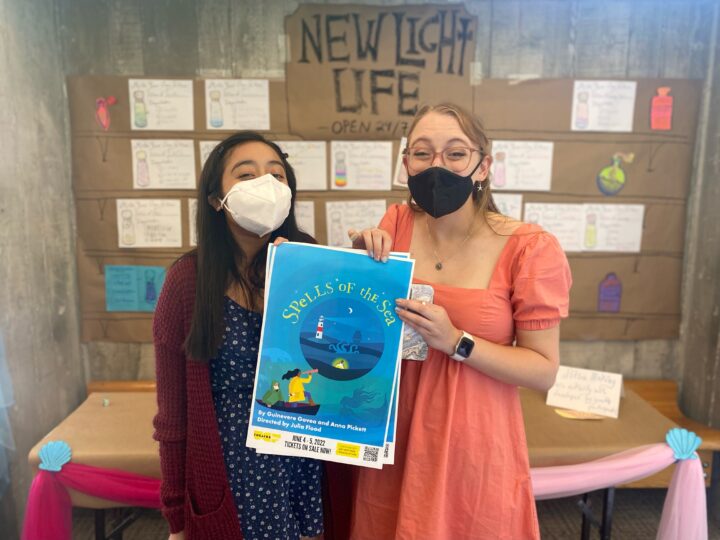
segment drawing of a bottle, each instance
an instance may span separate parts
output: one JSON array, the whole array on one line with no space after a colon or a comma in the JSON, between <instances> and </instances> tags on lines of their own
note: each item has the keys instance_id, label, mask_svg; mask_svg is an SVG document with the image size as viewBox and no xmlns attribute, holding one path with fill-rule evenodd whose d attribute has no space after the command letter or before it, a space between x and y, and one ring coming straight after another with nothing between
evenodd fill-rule
<instances>
[{"instance_id":1,"label":"drawing of a bottle","mask_svg":"<svg viewBox=\"0 0 720 540\"><path fill-rule=\"evenodd\" d=\"M214 90L209 93L211 101L210 104L210 125L215 128L219 128L223 126L224 123L222 107L220 102L221 92L218 90Z\"/></svg>"},{"instance_id":2,"label":"drawing of a bottle","mask_svg":"<svg viewBox=\"0 0 720 540\"><path fill-rule=\"evenodd\" d=\"M575 129L586 129L589 124L589 115L588 92L578 92L575 114Z\"/></svg>"},{"instance_id":3,"label":"drawing of a bottle","mask_svg":"<svg viewBox=\"0 0 720 540\"><path fill-rule=\"evenodd\" d=\"M632 163L634 159L634 153L618 153L612 156L612 164L602 169L596 177L596 183L599 190L606 195L614 195L623 189L626 182L626 174L621 165L621 161L628 163Z\"/></svg>"},{"instance_id":4,"label":"drawing of a bottle","mask_svg":"<svg viewBox=\"0 0 720 540\"><path fill-rule=\"evenodd\" d=\"M133 210L126 209L121 211L121 230L122 246L129 246L134 245L136 240L133 216Z\"/></svg>"},{"instance_id":5,"label":"drawing of a bottle","mask_svg":"<svg viewBox=\"0 0 720 540\"><path fill-rule=\"evenodd\" d=\"M600 282L598 290L598 296L597 311L602 312L607 312L616 313L620 311L620 307L622 292L622 285L617 275L611 272L607 274L605 278Z\"/></svg>"},{"instance_id":6,"label":"drawing of a bottle","mask_svg":"<svg viewBox=\"0 0 720 540\"><path fill-rule=\"evenodd\" d=\"M505 186L506 182L506 167L505 160L506 156L505 152L496 152L495 155L495 160L493 164L493 168L492 185L494 187L501 188Z\"/></svg>"},{"instance_id":7,"label":"drawing of a bottle","mask_svg":"<svg viewBox=\"0 0 720 540\"><path fill-rule=\"evenodd\" d=\"M341 218L342 217L340 212L331 212L330 229L330 242L332 246L338 247L343 245L344 241L344 233Z\"/></svg>"},{"instance_id":8,"label":"drawing of a bottle","mask_svg":"<svg viewBox=\"0 0 720 540\"><path fill-rule=\"evenodd\" d=\"M585 234L584 243L585 247L591 249L596 247L597 243L597 235L596 216L593 212L587 215L586 220Z\"/></svg>"},{"instance_id":9,"label":"drawing of a bottle","mask_svg":"<svg viewBox=\"0 0 720 540\"><path fill-rule=\"evenodd\" d=\"M150 183L149 166L147 160L147 153L143 150L139 150L136 155L137 162L136 165L136 182L138 187L148 187Z\"/></svg>"},{"instance_id":10,"label":"drawing of a bottle","mask_svg":"<svg viewBox=\"0 0 720 540\"><path fill-rule=\"evenodd\" d=\"M671 87L659 87L657 90L657 95L653 97L651 107L651 129L664 131L672 129L673 97L669 95Z\"/></svg>"},{"instance_id":11,"label":"drawing of a bottle","mask_svg":"<svg viewBox=\"0 0 720 540\"><path fill-rule=\"evenodd\" d=\"M145 270L145 300L147 303L154 304L157 299L157 294L154 277L154 273L150 270Z\"/></svg>"},{"instance_id":12,"label":"drawing of a bottle","mask_svg":"<svg viewBox=\"0 0 720 540\"><path fill-rule=\"evenodd\" d=\"M146 105L144 101L144 91L138 90L133 93L134 99L134 123L137 128L143 128L147 127L147 110Z\"/></svg>"},{"instance_id":13,"label":"drawing of a bottle","mask_svg":"<svg viewBox=\"0 0 720 540\"><path fill-rule=\"evenodd\" d=\"M339 151L335 153L335 170L334 179L336 187L345 187L347 184L347 169L345 152Z\"/></svg>"}]
</instances>

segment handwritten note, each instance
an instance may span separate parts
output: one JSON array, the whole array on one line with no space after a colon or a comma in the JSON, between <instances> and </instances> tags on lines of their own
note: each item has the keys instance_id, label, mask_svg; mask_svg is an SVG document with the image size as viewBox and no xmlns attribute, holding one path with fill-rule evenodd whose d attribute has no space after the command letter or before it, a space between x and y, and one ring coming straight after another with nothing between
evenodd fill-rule
<instances>
[{"instance_id":1,"label":"handwritten note","mask_svg":"<svg viewBox=\"0 0 720 540\"><path fill-rule=\"evenodd\" d=\"M525 203L525 220L538 224L556 236L561 245L566 252L609 252L636 253L641 251L644 213L644 205L630 204L566 204L544 203Z\"/></svg>"},{"instance_id":2,"label":"handwritten note","mask_svg":"<svg viewBox=\"0 0 720 540\"><path fill-rule=\"evenodd\" d=\"M131 143L132 153L133 185L134 189L194 189L196 173L193 141L189 140L133 139Z\"/></svg>"},{"instance_id":3,"label":"handwritten note","mask_svg":"<svg viewBox=\"0 0 720 540\"><path fill-rule=\"evenodd\" d=\"M212 151L221 141L199 141L200 159L200 165L202 169L209 156Z\"/></svg>"},{"instance_id":4,"label":"handwritten note","mask_svg":"<svg viewBox=\"0 0 720 540\"><path fill-rule=\"evenodd\" d=\"M633 81L614 81L576 80L574 83L571 126L571 131L631 132L633 128L634 109L637 83Z\"/></svg>"},{"instance_id":5,"label":"handwritten note","mask_svg":"<svg viewBox=\"0 0 720 540\"><path fill-rule=\"evenodd\" d=\"M166 199L116 199L118 234L118 247L123 248L172 247L182 247L182 233L180 200Z\"/></svg>"},{"instance_id":6,"label":"handwritten note","mask_svg":"<svg viewBox=\"0 0 720 540\"><path fill-rule=\"evenodd\" d=\"M315 237L315 205L314 201L295 201L295 215L298 226L301 230Z\"/></svg>"},{"instance_id":7,"label":"handwritten note","mask_svg":"<svg viewBox=\"0 0 720 540\"><path fill-rule=\"evenodd\" d=\"M327 190L327 146L325 141L277 141L277 143L284 152L288 154L288 161L293 168L297 179L297 189L300 191L311 190L318 190L322 191Z\"/></svg>"},{"instance_id":8,"label":"handwritten note","mask_svg":"<svg viewBox=\"0 0 720 540\"><path fill-rule=\"evenodd\" d=\"M501 214L511 217L518 220L522 219L522 194L492 193L493 199Z\"/></svg>"},{"instance_id":9,"label":"handwritten note","mask_svg":"<svg viewBox=\"0 0 720 540\"><path fill-rule=\"evenodd\" d=\"M210 130L242 130L247 129L270 130L269 80L263 79L210 79L205 81L206 127Z\"/></svg>"},{"instance_id":10,"label":"handwritten note","mask_svg":"<svg viewBox=\"0 0 720 540\"><path fill-rule=\"evenodd\" d=\"M153 266L123 266L105 265L105 274L106 311L111 312L121 311L128 312L153 312L155 308L159 294L165 278L165 268Z\"/></svg>"},{"instance_id":11,"label":"handwritten note","mask_svg":"<svg viewBox=\"0 0 720 540\"><path fill-rule=\"evenodd\" d=\"M584 205L580 204L534 203L525 203L524 216L525 221L538 224L546 230L555 235L561 246L567 252L577 252L583 250L583 227L585 216Z\"/></svg>"},{"instance_id":12,"label":"handwritten note","mask_svg":"<svg viewBox=\"0 0 720 540\"><path fill-rule=\"evenodd\" d=\"M194 130L193 105L193 88L191 80L135 79L129 79L129 87L131 126L132 130Z\"/></svg>"},{"instance_id":13,"label":"handwritten note","mask_svg":"<svg viewBox=\"0 0 720 540\"><path fill-rule=\"evenodd\" d=\"M348 229L361 230L367 228L376 227L386 212L386 200L354 200L352 201L330 201L326 203L327 230L328 246L339 247L351 247L352 244L348 236Z\"/></svg>"},{"instance_id":14,"label":"handwritten note","mask_svg":"<svg viewBox=\"0 0 720 540\"><path fill-rule=\"evenodd\" d=\"M553 152L554 148L554 142L528 141L517 141L495 140L492 146L493 160L491 182L493 190L549 191L551 187Z\"/></svg>"},{"instance_id":15,"label":"handwritten note","mask_svg":"<svg viewBox=\"0 0 720 540\"><path fill-rule=\"evenodd\" d=\"M188 202L189 242L189 246L197 246L197 230L196 226L197 212L198 203L197 199L189 199Z\"/></svg>"},{"instance_id":16,"label":"handwritten note","mask_svg":"<svg viewBox=\"0 0 720 540\"><path fill-rule=\"evenodd\" d=\"M331 189L336 190L391 190L392 162L392 142L386 141L332 141L331 146L332 161L331 174Z\"/></svg>"},{"instance_id":17,"label":"handwritten note","mask_svg":"<svg viewBox=\"0 0 720 540\"><path fill-rule=\"evenodd\" d=\"M403 187L407 187L408 177L406 168L403 163L404 151L407 145L407 137L402 137L400 141L398 152L396 157L395 168L393 178L393 186Z\"/></svg>"},{"instance_id":18,"label":"handwritten note","mask_svg":"<svg viewBox=\"0 0 720 540\"><path fill-rule=\"evenodd\" d=\"M546 403L550 406L557 407L589 413L593 413L614 418L618 417L620 399L622 387L622 374L560 366L555 383L552 388L548 391Z\"/></svg>"}]
</instances>

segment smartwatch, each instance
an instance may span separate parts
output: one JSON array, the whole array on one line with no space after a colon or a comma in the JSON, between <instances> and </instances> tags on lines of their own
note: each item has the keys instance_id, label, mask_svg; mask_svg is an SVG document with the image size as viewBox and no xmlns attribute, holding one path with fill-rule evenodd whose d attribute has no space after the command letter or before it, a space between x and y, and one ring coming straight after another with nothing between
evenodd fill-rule
<instances>
[{"instance_id":1,"label":"smartwatch","mask_svg":"<svg viewBox=\"0 0 720 540\"><path fill-rule=\"evenodd\" d=\"M463 335L462 336L456 345L454 354L449 357L454 360L462 362L467 359L470 355L474 347L475 343L473 337L469 334L463 331Z\"/></svg>"}]
</instances>

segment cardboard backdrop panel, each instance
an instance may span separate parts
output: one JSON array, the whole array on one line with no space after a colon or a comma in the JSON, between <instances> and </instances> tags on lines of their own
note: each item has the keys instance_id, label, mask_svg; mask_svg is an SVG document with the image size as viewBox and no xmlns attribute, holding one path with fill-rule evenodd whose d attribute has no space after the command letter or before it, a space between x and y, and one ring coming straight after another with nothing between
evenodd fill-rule
<instances>
[{"instance_id":1,"label":"cardboard backdrop panel","mask_svg":"<svg viewBox=\"0 0 720 540\"><path fill-rule=\"evenodd\" d=\"M490 130L568 132L571 128L574 80L570 79L533 79L520 82L515 81L486 79L479 85L473 87L474 112L481 118L486 128ZM666 79L638 79L637 85L632 135L644 134L664 138L694 139L702 88L702 80ZM651 102L659 87L670 87L673 100L672 129L668 131L653 131L650 127ZM597 136L612 137L618 134L592 133ZM590 134L586 132L575 132L579 136Z\"/></svg>"},{"instance_id":2,"label":"cardboard backdrop panel","mask_svg":"<svg viewBox=\"0 0 720 540\"><path fill-rule=\"evenodd\" d=\"M420 104L450 101L471 108L473 95L470 83L470 66L473 61L476 38L476 17L469 15L463 5L414 5L392 6L342 5L302 5L285 20L291 58L286 66L287 95L290 131L306 138L367 139L383 139L398 138L404 134Z\"/></svg>"},{"instance_id":3,"label":"cardboard backdrop panel","mask_svg":"<svg viewBox=\"0 0 720 540\"><path fill-rule=\"evenodd\" d=\"M640 340L663 339L675 339L679 337L679 330L680 320L679 316L657 317L626 317L615 315L603 317L598 316L588 317L581 315L571 314L570 318L562 322L561 329L561 340Z\"/></svg>"},{"instance_id":4,"label":"cardboard backdrop panel","mask_svg":"<svg viewBox=\"0 0 720 540\"><path fill-rule=\"evenodd\" d=\"M544 140L553 142L552 184L551 192L558 195L604 196L608 203L618 202L625 197L641 197L683 200L687 198L691 173L693 148L690 144L669 141L631 140L619 140L615 142L595 141L586 134L575 136L583 140L576 141L552 139L546 136L539 138L528 132L518 133L503 132L491 132L492 139L525 141ZM613 166L613 158L617 159L619 167L625 175L625 184L617 194L605 196L599 189L596 180L602 170Z\"/></svg>"},{"instance_id":5,"label":"cardboard backdrop panel","mask_svg":"<svg viewBox=\"0 0 720 540\"><path fill-rule=\"evenodd\" d=\"M681 267L685 225L685 211L700 90L699 81L638 80L633 133L580 133L570 131L573 80L537 80L514 84L507 81L485 80L475 88L469 85L476 21L459 6L302 6L286 21L291 60L287 69L287 83L270 80L270 138L285 140L393 140L393 163L397 154L399 139L413 118L406 112L423 102L455 101L482 114L494 140L549 140L555 143L551 192L523 192L523 202L566 203L641 204L645 206L641 253L570 253L574 278L570 319L562 324L562 339L650 339L678 337ZM83 340L151 342L151 313L105 312L105 265L167 266L190 248L188 202L195 197L194 189L152 190L133 189L132 139L193 139L197 173L200 169L199 141L223 139L229 132L205 130L204 81L188 77L193 83L194 127L192 131L140 131L131 129L127 76L86 76L68 78L72 134L73 185L75 190L78 231L78 258ZM181 247L119 249L116 201L120 199L174 199L180 201L182 238ZM326 202L381 198L389 204L406 200L406 189L383 191L299 191L298 200L313 201L317 241L327 243ZM674 102L672 131L659 133L649 130L649 104L659 86L671 86ZM600 194L595 177L618 154L633 155L633 160L619 163L627 179L622 190L612 197ZM98 98L115 97L105 130L94 115ZM618 308L615 312L598 311L600 296L609 292L613 300L602 305ZM446 35L443 48L431 47L454 27L454 41ZM613 288L600 289L610 273Z\"/></svg>"},{"instance_id":6,"label":"cardboard backdrop panel","mask_svg":"<svg viewBox=\"0 0 720 540\"><path fill-rule=\"evenodd\" d=\"M140 254L134 256L130 253L126 254L91 255L86 252L78 252L78 278L82 284L80 302L82 312L101 318L106 314L105 266L161 266L168 269L177 258L177 255L163 256L144 256Z\"/></svg>"},{"instance_id":7,"label":"cardboard backdrop panel","mask_svg":"<svg viewBox=\"0 0 720 540\"><path fill-rule=\"evenodd\" d=\"M669 256L611 256L603 257L571 256L569 259L573 275L573 286L571 292L571 312L587 315L597 314L601 305L612 305L612 300L615 296L617 281L604 286L604 282L610 273L615 275L621 286L616 313L620 316L632 317L653 316L680 316L680 301L679 290L675 284L679 282L682 274L682 258Z\"/></svg>"}]
</instances>

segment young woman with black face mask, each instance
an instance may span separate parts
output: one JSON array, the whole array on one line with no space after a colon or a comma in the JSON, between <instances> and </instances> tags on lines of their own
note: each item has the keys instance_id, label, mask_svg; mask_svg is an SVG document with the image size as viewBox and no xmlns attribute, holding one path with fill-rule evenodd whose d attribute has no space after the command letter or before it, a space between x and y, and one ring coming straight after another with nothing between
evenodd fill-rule
<instances>
[{"instance_id":1,"label":"young woman with black face mask","mask_svg":"<svg viewBox=\"0 0 720 540\"><path fill-rule=\"evenodd\" d=\"M228 137L213 150L203 167L198 192L197 223L197 249L180 258L169 270L156 309L153 328L157 368L158 413L154 420L155 438L159 441L162 478L161 494L163 512L170 526L170 540L293 539L315 537L323 532L321 467L318 461L258 454L245 446L262 317L265 261L269 243L290 240L315 243L311 237L298 229L293 212L297 183L292 169L279 147L255 132L241 132Z\"/></svg>"},{"instance_id":2,"label":"young woman with black face mask","mask_svg":"<svg viewBox=\"0 0 720 540\"><path fill-rule=\"evenodd\" d=\"M492 162L490 144L478 120L454 104L421 108L409 131L404 161L409 176L410 204L391 206L377 229L350 232L354 247L365 249L377 260L386 260L390 250L409 251L416 261L414 282L434 287L433 303L397 299L397 313L402 320L420 333L431 349L425 361L403 360L398 407L395 465L378 470L365 469L357 471L351 538L425 538L453 540L487 538L539 538L523 423L517 385L546 391L554 382L559 360L559 322L567 313L571 278L567 260L556 239L536 225L523 223L499 214L490 194L489 169Z\"/></svg>"}]
</instances>

